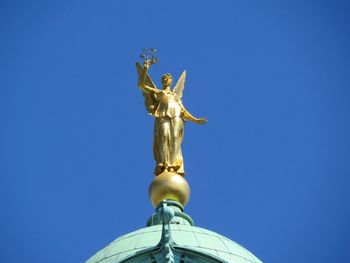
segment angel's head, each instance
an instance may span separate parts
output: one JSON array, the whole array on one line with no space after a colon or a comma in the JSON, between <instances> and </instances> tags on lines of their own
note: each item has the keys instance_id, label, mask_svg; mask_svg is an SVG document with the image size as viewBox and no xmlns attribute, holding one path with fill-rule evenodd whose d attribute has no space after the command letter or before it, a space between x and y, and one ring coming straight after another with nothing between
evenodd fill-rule
<instances>
[{"instance_id":1,"label":"angel's head","mask_svg":"<svg viewBox=\"0 0 350 263\"><path fill-rule=\"evenodd\" d=\"M171 86L173 81L173 78L171 74L167 73L165 74L163 74L162 78L161 82L162 80L163 89L165 89Z\"/></svg>"}]
</instances>

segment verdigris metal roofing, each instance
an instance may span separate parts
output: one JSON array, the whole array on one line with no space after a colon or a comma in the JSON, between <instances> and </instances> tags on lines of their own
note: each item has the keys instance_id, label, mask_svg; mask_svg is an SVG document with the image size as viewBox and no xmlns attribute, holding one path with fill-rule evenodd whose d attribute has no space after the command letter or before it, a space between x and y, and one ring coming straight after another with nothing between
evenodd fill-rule
<instances>
[{"instance_id":1,"label":"verdigris metal roofing","mask_svg":"<svg viewBox=\"0 0 350 263\"><path fill-rule=\"evenodd\" d=\"M175 242L177 247L182 248L187 251L192 251L194 255L197 252L202 255L207 255L215 260L209 262L249 263L261 263L261 261L250 252L238 244L227 238L214 232L198 227L188 225L176 224L170 224L170 228L173 241ZM162 225L156 225L140 229L120 237L90 258L86 263L103 263L130 262L152 262L151 257L144 261L126 260L133 258L139 254L149 251L158 245L161 239L162 233ZM177 261L180 262L187 262L185 261Z\"/></svg>"}]
</instances>

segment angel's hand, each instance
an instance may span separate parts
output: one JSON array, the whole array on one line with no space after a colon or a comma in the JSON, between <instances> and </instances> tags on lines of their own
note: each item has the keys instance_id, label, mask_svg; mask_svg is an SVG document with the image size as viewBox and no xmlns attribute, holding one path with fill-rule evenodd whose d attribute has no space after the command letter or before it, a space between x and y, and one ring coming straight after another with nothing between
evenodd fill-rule
<instances>
[{"instance_id":1,"label":"angel's hand","mask_svg":"<svg viewBox=\"0 0 350 263\"><path fill-rule=\"evenodd\" d=\"M151 62L149 60L145 60L144 63L144 67L147 71L149 69Z\"/></svg>"},{"instance_id":2,"label":"angel's hand","mask_svg":"<svg viewBox=\"0 0 350 263\"><path fill-rule=\"evenodd\" d=\"M196 123L203 125L207 122L207 118L203 117L202 118L198 118L196 121Z\"/></svg>"}]
</instances>

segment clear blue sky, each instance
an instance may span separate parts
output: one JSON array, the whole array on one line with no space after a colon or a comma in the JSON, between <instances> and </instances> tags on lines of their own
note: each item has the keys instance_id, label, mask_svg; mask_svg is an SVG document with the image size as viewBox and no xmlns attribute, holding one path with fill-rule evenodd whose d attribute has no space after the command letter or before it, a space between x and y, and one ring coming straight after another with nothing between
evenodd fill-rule
<instances>
[{"instance_id":1,"label":"clear blue sky","mask_svg":"<svg viewBox=\"0 0 350 263\"><path fill-rule=\"evenodd\" d=\"M177 78L184 68L188 71L183 103L196 116L207 116L210 122L204 127L187 122L183 145L186 173L193 194L185 211L194 218L197 225L220 233L245 246L266 263L346 262L349 256L350 232L349 180L350 132L350 5L348 1L311 1L307 0L273 1L242 0L218 1L65 1L2 1L0 5L0 224L0 262L72 263L81 262L119 236L142 227L153 211L147 196L147 188L153 177L154 163L152 153L153 119L145 112L142 95L136 86L137 76L134 64L143 46L159 48L160 63L151 68L150 74L158 84L162 73L171 72Z\"/></svg>"}]
</instances>

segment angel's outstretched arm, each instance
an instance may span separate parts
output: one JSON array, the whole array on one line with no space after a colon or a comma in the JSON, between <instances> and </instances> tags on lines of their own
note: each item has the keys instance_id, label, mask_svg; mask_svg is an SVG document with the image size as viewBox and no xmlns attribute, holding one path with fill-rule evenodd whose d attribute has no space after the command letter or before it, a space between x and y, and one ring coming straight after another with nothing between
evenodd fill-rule
<instances>
[{"instance_id":1,"label":"angel's outstretched arm","mask_svg":"<svg viewBox=\"0 0 350 263\"><path fill-rule=\"evenodd\" d=\"M206 123L207 121L207 119L205 117L197 118L192 115L186 110L184 113L184 115L185 119L186 119L193 122L198 124L202 124L202 125Z\"/></svg>"},{"instance_id":2,"label":"angel's outstretched arm","mask_svg":"<svg viewBox=\"0 0 350 263\"><path fill-rule=\"evenodd\" d=\"M193 122L198 124L202 124L202 125L206 123L207 121L208 120L204 117L198 118L195 117L188 111L187 110L180 101L180 104L183 110L184 116L185 119Z\"/></svg>"}]
</instances>

